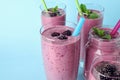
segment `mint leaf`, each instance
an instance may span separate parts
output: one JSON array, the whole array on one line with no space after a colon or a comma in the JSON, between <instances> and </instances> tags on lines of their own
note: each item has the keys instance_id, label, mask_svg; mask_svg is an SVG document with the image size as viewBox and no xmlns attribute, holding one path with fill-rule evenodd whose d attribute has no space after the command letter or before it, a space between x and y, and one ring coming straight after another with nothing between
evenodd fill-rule
<instances>
[{"instance_id":1,"label":"mint leaf","mask_svg":"<svg viewBox=\"0 0 120 80\"><path fill-rule=\"evenodd\" d=\"M87 9L86 5L84 4L80 4L80 8L83 14L87 16L88 19L95 19L99 17L100 16L96 13L91 11L92 10Z\"/></svg>"},{"instance_id":2,"label":"mint leaf","mask_svg":"<svg viewBox=\"0 0 120 80\"><path fill-rule=\"evenodd\" d=\"M86 6L87 5L81 4L80 7L83 13L85 13L87 9Z\"/></svg>"},{"instance_id":3,"label":"mint leaf","mask_svg":"<svg viewBox=\"0 0 120 80\"><path fill-rule=\"evenodd\" d=\"M88 18L91 19L95 19L99 17L97 13L92 13L90 14L89 14Z\"/></svg>"},{"instance_id":4,"label":"mint leaf","mask_svg":"<svg viewBox=\"0 0 120 80\"><path fill-rule=\"evenodd\" d=\"M58 6L54 6L56 7L52 8L52 12L54 13L58 11Z\"/></svg>"},{"instance_id":5,"label":"mint leaf","mask_svg":"<svg viewBox=\"0 0 120 80\"><path fill-rule=\"evenodd\" d=\"M112 38L110 34L106 34L105 31L105 30L100 29L96 27L91 28L93 29L94 33L98 36L103 39L107 39L110 40Z\"/></svg>"},{"instance_id":6,"label":"mint leaf","mask_svg":"<svg viewBox=\"0 0 120 80\"><path fill-rule=\"evenodd\" d=\"M104 36L104 32L106 31L98 29L98 35L100 36Z\"/></svg>"},{"instance_id":7,"label":"mint leaf","mask_svg":"<svg viewBox=\"0 0 120 80\"><path fill-rule=\"evenodd\" d=\"M110 34L107 34L101 38L110 40L112 38Z\"/></svg>"}]
</instances>

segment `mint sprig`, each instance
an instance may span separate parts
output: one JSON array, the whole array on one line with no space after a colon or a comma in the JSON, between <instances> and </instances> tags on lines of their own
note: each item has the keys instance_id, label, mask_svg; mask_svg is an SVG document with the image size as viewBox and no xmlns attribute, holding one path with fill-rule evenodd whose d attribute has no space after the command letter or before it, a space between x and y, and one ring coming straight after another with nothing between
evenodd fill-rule
<instances>
[{"instance_id":1,"label":"mint sprig","mask_svg":"<svg viewBox=\"0 0 120 80\"><path fill-rule=\"evenodd\" d=\"M110 34L104 32L106 31L95 27L91 28L93 29L94 33L98 36L103 39L107 39L110 40L112 38Z\"/></svg>"},{"instance_id":2,"label":"mint sprig","mask_svg":"<svg viewBox=\"0 0 120 80\"><path fill-rule=\"evenodd\" d=\"M80 6L79 6L81 10L81 12L85 15L90 19L95 19L99 17L100 16L96 13L95 12L91 12L91 10L87 9L87 8L85 4L80 4Z\"/></svg>"},{"instance_id":3,"label":"mint sprig","mask_svg":"<svg viewBox=\"0 0 120 80\"><path fill-rule=\"evenodd\" d=\"M58 11L58 6L54 6L56 7L52 8L52 12L55 13Z\"/></svg>"}]
</instances>

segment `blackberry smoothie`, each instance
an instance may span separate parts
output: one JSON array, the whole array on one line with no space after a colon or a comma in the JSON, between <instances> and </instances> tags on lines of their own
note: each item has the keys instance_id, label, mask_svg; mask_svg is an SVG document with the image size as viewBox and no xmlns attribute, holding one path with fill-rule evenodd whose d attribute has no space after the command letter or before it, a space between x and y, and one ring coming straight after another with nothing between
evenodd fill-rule
<instances>
[{"instance_id":1,"label":"blackberry smoothie","mask_svg":"<svg viewBox=\"0 0 120 80\"><path fill-rule=\"evenodd\" d=\"M99 62L98 62L95 64L94 65L91 70L91 72L89 76L89 79L87 80L120 80L120 65L119 61L114 61L104 60Z\"/></svg>"},{"instance_id":2,"label":"blackberry smoothie","mask_svg":"<svg viewBox=\"0 0 120 80\"><path fill-rule=\"evenodd\" d=\"M49 11L44 10L44 8L42 4L41 7L41 24L44 25L48 24L49 23L53 23L57 21L59 23L54 24L57 25L55 24L64 25L63 23L60 23L60 21L65 21L66 17L66 11L65 13L66 5L65 4L61 2L51 1L50 2L46 2L46 4L48 8L47 10Z\"/></svg>"},{"instance_id":3,"label":"blackberry smoothie","mask_svg":"<svg viewBox=\"0 0 120 80\"><path fill-rule=\"evenodd\" d=\"M47 11L42 11L41 19L42 23L42 25L43 25L54 22L59 21L65 21L65 19L66 15L64 10L62 9L57 9L59 10L55 13L50 12L52 11L45 12ZM61 25L61 23L59 22L54 25L59 24Z\"/></svg>"},{"instance_id":4,"label":"blackberry smoothie","mask_svg":"<svg viewBox=\"0 0 120 80\"><path fill-rule=\"evenodd\" d=\"M120 34L118 33L117 33L113 36L111 38L110 33L112 30L108 28L95 28L95 30L91 29L89 36L90 36L89 41L89 45L87 45L86 56L85 71L86 78L89 73L90 68L93 61L95 57L97 57L103 55L113 55L113 56L115 55L120 56L120 44L119 44L120 42L119 37L120 39ZM110 60L114 59L110 57L110 58L108 57L103 59L105 59L105 60L109 59ZM97 31L98 30L99 33L98 34ZM98 35L100 33L99 37Z\"/></svg>"},{"instance_id":5,"label":"blackberry smoothie","mask_svg":"<svg viewBox=\"0 0 120 80\"><path fill-rule=\"evenodd\" d=\"M81 35L83 39L82 43L84 40L84 45L87 43L88 39L88 35L89 31L92 27L97 25L98 27L102 26L103 20L103 16L101 12L96 10L90 10L93 12L99 15L99 17L95 19L91 19L86 17L87 16L83 16L85 17L85 22L82 29ZM79 21L80 17L78 14L78 19Z\"/></svg>"},{"instance_id":6,"label":"blackberry smoothie","mask_svg":"<svg viewBox=\"0 0 120 80\"><path fill-rule=\"evenodd\" d=\"M48 80L76 80L77 78L78 69L80 54L80 37L78 36L75 37L71 36L74 29L67 26L60 25L56 27L54 27L54 26L50 28L45 29L41 34L42 36L42 51L43 55L44 63L47 79Z\"/></svg>"}]
</instances>

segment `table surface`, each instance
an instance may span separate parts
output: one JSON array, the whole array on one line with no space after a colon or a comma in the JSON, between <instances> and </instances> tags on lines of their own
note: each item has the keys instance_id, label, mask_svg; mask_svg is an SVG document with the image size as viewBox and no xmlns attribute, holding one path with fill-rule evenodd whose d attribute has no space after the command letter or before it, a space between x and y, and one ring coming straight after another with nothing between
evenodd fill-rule
<instances>
[{"instance_id":1,"label":"table surface","mask_svg":"<svg viewBox=\"0 0 120 80\"><path fill-rule=\"evenodd\" d=\"M44 70L41 52L41 47L39 30L41 26L40 21L40 11L39 7L40 3L40 0L0 0L0 80L46 80ZM80 74L79 76L79 80L82 80L82 76ZM70 18L68 19L73 21L76 19ZM68 1L68 3L73 4ZM114 22L117 21L116 19ZM73 13L75 13L74 10ZM70 5L69 7L71 7ZM69 13L68 15L70 15Z\"/></svg>"}]
</instances>

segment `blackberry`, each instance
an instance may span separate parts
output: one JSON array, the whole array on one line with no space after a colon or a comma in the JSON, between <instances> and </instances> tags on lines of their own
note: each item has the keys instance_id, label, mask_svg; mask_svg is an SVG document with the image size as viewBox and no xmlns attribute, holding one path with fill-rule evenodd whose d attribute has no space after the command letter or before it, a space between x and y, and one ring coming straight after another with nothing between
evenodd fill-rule
<instances>
[{"instance_id":1,"label":"blackberry","mask_svg":"<svg viewBox=\"0 0 120 80\"><path fill-rule=\"evenodd\" d=\"M114 65L110 64L108 64L104 65L102 68L101 66L100 73L101 73L107 76L112 76L116 70L116 67Z\"/></svg>"},{"instance_id":2,"label":"blackberry","mask_svg":"<svg viewBox=\"0 0 120 80\"><path fill-rule=\"evenodd\" d=\"M58 37L58 39L63 40L69 39L64 35L62 35Z\"/></svg>"},{"instance_id":3,"label":"blackberry","mask_svg":"<svg viewBox=\"0 0 120 80\"><path fill-rule=\"evenodd\" d=\"M57 16L57 13L49 13L50 17L53 17Z\"/></svg>"},{"instance_id":4,"label":"blackberry","mask_svg":"<svg viewBox=\"0 0 120 80\"><path fill-rule=\"evenodd\" d=\"M60 33L56 32L54 32L50 35L53 37L60 36Z\"/></svg>"},{"instance_id":5,"label":"blackberry","mask_svg":"<svg viewBox=\"0 0 120 80\"><path fill-rule=\"evenodd\" d=\"M113 76L116 77L120 77L120 71L116 71L116 73L115 71Z\"/></svg>"},{"instance_id":6,"label":"blackberry","mask_svg":"<svg viewBox=\"0 0 120 80\"><path fill-rule=\"evenodd\" d=\"M62 33L64 35L71 36L72 34L73 33L69 30L67 30Z\"/></svg>"}]
</instances>

